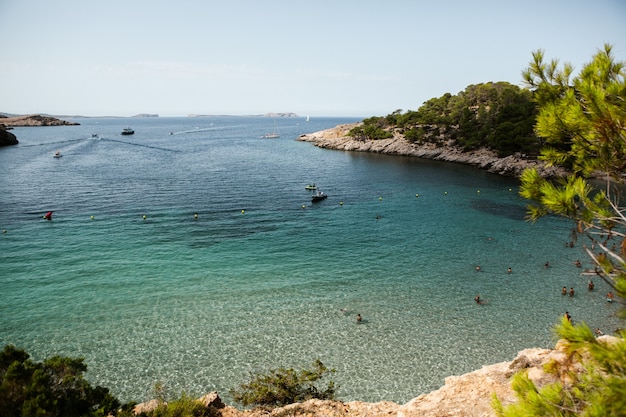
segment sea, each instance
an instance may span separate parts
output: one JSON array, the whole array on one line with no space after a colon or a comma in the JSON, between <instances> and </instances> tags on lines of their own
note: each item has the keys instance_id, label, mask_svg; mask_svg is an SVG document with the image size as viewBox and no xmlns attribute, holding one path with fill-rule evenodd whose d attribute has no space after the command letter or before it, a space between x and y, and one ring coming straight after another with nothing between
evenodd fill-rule
<instances>
[{"instance_id":1,"label":"sea","mask_svg":"<svg viewBox=\"0 0 626 417\"><path fill-rule=\"evenodd\" d=\"M490 364L512 360L519 350L532 347L549 348L555 345L554 326L567 310L574 320L609 333L620 326L616 306L605 301L608 286L596 278L594 291L588 291L585 270L593 268L572 232L571 222L551 216L532 223L525 220L527 202L520 197L516 178L501 177L470 166L406 157L322 149L296 139L301 135L360 120L356 118L305 117L217 117L75 118L80 126L22 127L13 129L20 145L0 148L0 343L25 349L35 361L56 355L84 358L88 368L84 376L93 384L106 387L123 402L154 399L156 385L163 385L168 395L202 395L213 390L234 406L228 390L248 381L251 374L277 368L308 369L317 358L332 370L339 400L404 402L442 386L446 376L463 374ZM307 185L315 183L329 198L313 204ZM562 287L575 288L575 297L561 296ZM124 127L134 128L135 135L121 136ZM262 137L275 129L281 137L272 139ZM50 222L42 217L52 210Z\"/></svg>"}]
</instances>

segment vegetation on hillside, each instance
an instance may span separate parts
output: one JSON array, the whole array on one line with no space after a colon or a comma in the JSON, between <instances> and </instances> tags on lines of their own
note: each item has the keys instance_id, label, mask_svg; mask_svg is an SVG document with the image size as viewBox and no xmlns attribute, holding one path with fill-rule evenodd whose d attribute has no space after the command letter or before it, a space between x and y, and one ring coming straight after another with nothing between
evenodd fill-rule
<instances>
[{"instance_id":1,"label":"vegetation on hillside","mask_svg":"<svg viewBox=\"0 0 626 417\"><path fill-rule=\"evenodd\" d=\"M415 143L453 144L467 150L482 148L492 149L502 156L520 153L535 156L542 145L533 130L537 109L531 92L506 82L490 82L470 86L453 97L449 92L438 98L433 98L427 101L416 111L403 112L398 110L384 117L372 117L364 120L362 125L352 129L349 134L358 140L374 140L392 137L394 132L401 134L409 141Z\"/></svg>"},{"instance_id":2,"label":"vegetation on hillside","mask_svg":"<svg viewBox=\"0 0 626 417\"><path fill-rule=\"evenodd\" d=\"M87 368L82 359L73 359L59 356L55 356L40 362L33 362L26 352L11 345L6 345L0 355L0 415L7 417L37 416L56 417L106 416L110 413L115 412L120 406L119 401L110 394L108 389L98 386L94 388L82 377Z\"/></svg>"},{"instance_id":3,"label":"vegetation on hillside","mask_svg":"<svg viewBox=\"0 0 626 417\"><path fill-rule=\"evenodd\" d=\"M273 369L265 373L252 373L249 382L241 384L238 389L231 389L230 393L236 401L245 406L253 405L267 407L278 407L311 399L333 400L337 388L331 379L325 387L319 387L318 381L322 379L327 373L335 373L334 369L330 371L318 358L312 365L311 369L297 371L291 368L287 369L283 368Z\"/></svg>"},{"instance_id":4,"label":"vegetation on hillside","mask_svg":"<svg viewBox=\"0 0 626 417\"><path fill-rule=\"evenodd\" d=\"M536 133L547 142L539 159L569 168L573 173L561 182L553 182L540 177L535 169L526 170L522 176L521 195L532 201L529 211L529 219L535 220L547 214L563 216L573 221L574 229L583 242L584 249L596 267L597 275L607 283L616 295L615 302L622 304L621 317L626 316L623 306L626 295L626 211L622 194L626 170L626 63L615 61L610 44L605 46L582 69L579 75L572 78L573 68L569 63L560 68L557 60L545 63L543 51L533 53L533 60L523 74L526 82L534 91L539 110L536 125ZM503 417L524 416L611 416L626 415L626 329L618 331L619 340L613 344L599 341L584 323L572 326L566 319L554 330L558 336L568 341L567 352L570 358L579 360L587 371L580 375L556 366L549 370L562 377L559 382L548 385L539 390L524 373L515 377L514 386L520 401L512 406L504 407L496 400L494 404L499 415ZM587 180L591 174L601 174L604 179L599 186Z\"/></svg>"}]
</instances>

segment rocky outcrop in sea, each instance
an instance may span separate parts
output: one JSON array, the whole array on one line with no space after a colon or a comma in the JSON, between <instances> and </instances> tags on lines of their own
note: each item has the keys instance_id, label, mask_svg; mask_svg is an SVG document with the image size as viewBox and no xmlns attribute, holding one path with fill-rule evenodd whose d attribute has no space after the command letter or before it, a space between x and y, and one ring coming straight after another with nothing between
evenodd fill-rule
<instances>
[{"instance_id":1,"label":"rocky outcrop in sea","mask_svg":"<svg viewBox=\"0 0 626 417\"><path fill-rule=\"evenodd\" d=\"M10 132L7 131L5 127L1 124L0 125L0 147L5 146L16 145L19 143L15 135Z\"/></svg>"},{"instance_id":2,"label":"rocky outcrop in sea","mask_svg":"<svg viewBox=\"0 0 626 417\"><path fill-rule=\"evenodd\" d=\"M380 153L385 154L417 157L421 158L466 164L474 166L495 174L518 177L525 168L535 167L545 178L565 176L566 171L560 168L546 166L542 161L526 158L522 155L513 155L505 157L498 157L496 153L488 149L480 149L472 151L465 151L458 147L453 146L450 142L443 146L428 143L424 144L415 144L406 140L403 135L395 132L393 137L388 139L366 140L358 140L348 135L349 131L360 123L339 125L333 128L309 134L301 135L298 140L313 143L317 147L337 150Z\"/></svg>"}]
</instances>

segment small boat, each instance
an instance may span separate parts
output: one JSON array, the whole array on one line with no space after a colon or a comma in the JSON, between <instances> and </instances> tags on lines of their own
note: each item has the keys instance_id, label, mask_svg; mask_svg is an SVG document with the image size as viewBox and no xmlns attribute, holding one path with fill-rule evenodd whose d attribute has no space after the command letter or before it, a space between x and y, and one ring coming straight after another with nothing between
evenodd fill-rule
<instances>
[{"instance_id":1,"label":"small boat","mask_svg":"<svg viewBox=\"0 0 626 417\"><path fill-rule=\"evenodd\" d=\"M54 153L53 158L58 158L62 157L61 151L59 150L58 150Z\"/></svg>"},{"instance_id":2,"label":"small boat","mask_svg":"<svg viewBox=\"0 0 626 417\"><path fill-rule=\"evenodd\" d=\"M128 127L122 130L121 135L133 135L135 133L134 130Z\"/></svg>"},{"instance_id":3,"label":"small boat","mask_svg":"<svg viewBox=\"0 0 626 417\"><path fill-rule=\"evenodd\" d=\"M323 200L327 198L327 195L321 191L316 192L318 193L312 195L312 202L318 202Z\"/></svg>"},{"instance_id":4,"label":"small boat","mask_svg":"<svg viewBox=\"0 0 626 417\"><path fill-rule=\"evenodd\" d=\"M274 130L271 132L264 135L263 138L269 139L270 138L278 138L280 137L276 129L276 122L274 119Z\"/></svg>"},{"instance_id":5,"label":"small boat","mask_svg":"<svg viewBox=\"0 0 626 417\"><path fill-rule=\"evenodd\" d=\"M308 190L316 190L317 188L315 184L309 184L305 186L305 189Z\"/></svg>"}]
</instances>

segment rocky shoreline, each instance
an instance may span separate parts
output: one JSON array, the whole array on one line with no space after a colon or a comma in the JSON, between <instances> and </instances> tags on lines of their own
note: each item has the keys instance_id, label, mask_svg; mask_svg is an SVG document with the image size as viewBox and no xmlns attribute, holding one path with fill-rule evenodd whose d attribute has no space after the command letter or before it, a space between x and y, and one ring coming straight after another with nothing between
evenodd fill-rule
<instances>
[{"instance_id":1,"label":"rocky shoreline","mask_svg":"<svg viewBox=\"0 0 626 417\"><path fill-rule=\"evenodd\" d=\"M272 417L287 416L326 417L330 416L343 417L484 417L496 416L491 404L494 393L505 406L516 401L516 397L511 385L511 377L519 371L525 370L530 380L539 388L559 380L561 376L545 372L544 365L551 363L557 363L564 366L571 372L584 372L584 368L566 353L567 342L561 339L554 349L527 349L520 351L514 360L486 366L478 370L459 376L450 376L445 379L445 383L440 389L417 397L402 405L385 401L376 403L311 400L274 409L270 411L261 409L241 410L223 403L217 392L210 393L199 399L206 407L212 407L221 417ZM154 400L136 406L135 414L158 407L159 403ZM606 335L598 338L600 343L613 343L618 338Z\"/></svg>"},{"instance_id":2,"label":"rocky shoreline","mask_svg":"<svg viewBox=\"0 0 626 417\"><path fill-rule=\"evenodd\" d=\"M346 135L349 131L361 123L339 125L335 127L314 133L301 135L297 140L313 143L317 147L337 150L380 153L384 154L415 157L471 165L495 174L518 177L525 168L535 167L543 177L561 177L566 174L565 170L555 167L548 167L541 161L525 158L521 155L513 155L505 157L498 157L495 152L487 149L482 149L466 152L459 148L451 145L441 146L430 144L416 145L406 140L401 134L395 133L392 138L375 140L358 140Z\"/></svg>"}]
</instances>

